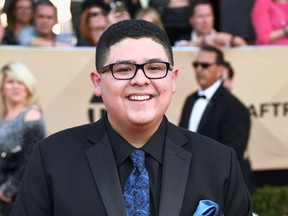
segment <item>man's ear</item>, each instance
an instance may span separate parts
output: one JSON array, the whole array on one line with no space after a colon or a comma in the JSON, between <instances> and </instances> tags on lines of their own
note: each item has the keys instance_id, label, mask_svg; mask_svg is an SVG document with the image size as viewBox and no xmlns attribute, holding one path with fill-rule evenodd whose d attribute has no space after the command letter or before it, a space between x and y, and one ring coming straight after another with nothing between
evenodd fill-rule
<instances>
[{"instance_id":1,"label":"man's ear","mask_svg":"<svg viewBox=\"0 0 288 216\"><path fill-rule=\"evenodd\" d=\"M102 92L101 85L101 75L96 71L92 71L90 74L90 78L93 84L94 88L94 94L97 96L101 96Z\"/></svg>"},{"instance_id":2,"label":"man's ear","mask_svg":"<svg viewBox=\"0 0 288 216\"><path fill-rule=\"evenodd\" d=\"M174 94L176 91L176 82L178 75L178 68L173 68L172 75L172 93Z\"/></svg>"},{"instance_id":3,"label":"man's ear","mask_svg":"<svg viewBox=\"0 0 288 216\"><path fill-rule=\"evenodd\" d=\"M219 78L223 78L223 75L225 71L225 67L223 65L219 65L217 66L218 68L218 74Z\"/></svg>"}]
</instances>

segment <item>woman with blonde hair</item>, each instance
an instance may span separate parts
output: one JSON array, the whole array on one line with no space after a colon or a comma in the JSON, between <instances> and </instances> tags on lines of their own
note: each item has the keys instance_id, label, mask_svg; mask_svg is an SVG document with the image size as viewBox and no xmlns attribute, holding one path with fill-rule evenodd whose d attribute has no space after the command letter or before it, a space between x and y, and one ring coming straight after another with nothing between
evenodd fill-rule
<instances>
[{"instance_id":1,"label":"woman with blonde hair","mask_svg":"<svg viewBox=\"0 0 288 216\"><path fill-rule=\"evenodd\" d=\"M38 98L36 88L36 79L27 67L23 64L19 62L9 62L2 67L0 73L0 90L1 94L0 101L0 215L8 216L12 208L13 202L18 191L18 188L25 170L26 165L29 159L32 149L35 144L46 136L46 129L44 117L38 102Z\"/></svg>"},{"instance_id":2,"label":"woman with blonde hair","mask_svg":"<svg viewBox=\"0 0 288 216\"><path fill-rule=\"evenodd\" d=\"M163 30L165 30L162 22L161 17L159 13L156 9L152 7L147 7L149 8L143 8L137 11L135 15L135 19L140 19L148 21L153 23L157 25Z\"/></svg>"}]
</instances>

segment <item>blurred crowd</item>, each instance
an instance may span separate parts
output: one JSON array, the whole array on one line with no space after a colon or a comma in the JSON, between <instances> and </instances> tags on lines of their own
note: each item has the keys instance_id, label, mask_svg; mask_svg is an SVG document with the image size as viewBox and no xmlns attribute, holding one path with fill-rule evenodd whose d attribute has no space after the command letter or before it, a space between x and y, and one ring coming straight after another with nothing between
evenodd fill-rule
<instances>
[{"instance_id":1,"label":"blurred crowd","mask_svg":"<svg viewBox=\"0 0 288 216\"><path fill-rule=\"evenodd\" d=\"M64 34L55 34L53 31L53 26L58 23L57 14L57 7L51 2L47 0L6 0L2 13L5 13L7 18L7 25L3 25L0 18L0 38L1 44L10 45L41 46L96 46L100 36L105 29L112 24L127 19L143 19L155 23L165 30L173 46L195 46L212 45L219 48L249 45L288 45L288 0L251 0L247 1L225 0L219 0L215 1L207 0L124 0L71 0L70 5L72 32L76 40L72 40Z\"/></svg>"}]
</instances>

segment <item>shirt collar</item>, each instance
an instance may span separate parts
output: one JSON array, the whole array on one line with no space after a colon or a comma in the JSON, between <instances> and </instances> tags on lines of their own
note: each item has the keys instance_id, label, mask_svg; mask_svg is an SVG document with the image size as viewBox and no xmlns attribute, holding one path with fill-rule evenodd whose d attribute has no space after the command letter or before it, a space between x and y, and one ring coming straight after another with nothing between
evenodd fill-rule
<instances>
[{"instance_id":1,"label":"shirt collar","mask_svg":"<svg viewBox=\"0 0 288 216\"><path fill-rule=\"evenodd\" d=\"M197 35L195 31L192 31L191 36L191 40L193 41L198 40L200 36ZM218 32L214 29L212 29L208 35L209 37L213 36Z\"/></svg>"},{"instance_id":2,"label":"shirt collar","mask_svg":"<svg viewBox=\"0 0 288 216\"><path fill-rule=\"evenodd\" d=\"M203 89L199 89L198 94L201 95L205 95L207 100L210 100L214 94L220 86L222 84L222 80L220 79L216 81L213 85L208 88L204 90Z\"/></svg>"},{"instance_id":3,"label":"shirt collar","mask_svg":"<svg viewBox=\"0 0 288 216\"><path fill-rule=\"evenodd\" d=\"M126 158L130 156L131 154L135 149L130 143L129 143L119 134L112 128L108 120L107 115L105 119L105 124L112 147L114 154L117 166L118 166L126 160ZM167 122L166 117L164 117L159 127L152 137L149 140L142 148L142 149L160 163L162 163L163 159L164 144L165 142L166 132Z\"/></svg>"}]
</instances>

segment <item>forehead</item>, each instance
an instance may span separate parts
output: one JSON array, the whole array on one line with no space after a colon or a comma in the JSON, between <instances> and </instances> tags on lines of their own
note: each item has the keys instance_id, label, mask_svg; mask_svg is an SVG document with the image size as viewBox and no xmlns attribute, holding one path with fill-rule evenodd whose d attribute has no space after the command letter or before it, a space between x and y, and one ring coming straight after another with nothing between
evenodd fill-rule
<instances>
[{"instance_id":1,"label":"forehead","mask_svg":"<svg viewBox=\"0 0 288 216\"><path fill-rule=\"evenodd\" d=\"M29 5L32 5L32 2L29 0L19 0L21 1L17 1L16 6L20 6L25 5L26 6L27 5L31 6Z\"/></svg>"},{"instance_id":2,"label":"forehead","mask_svg":"<svg viewBox=\"0 0 288 216\"><path fill-rule=\"evenodd\" d=\"M209 13L210 14L212 13L212 9L211 5L207 4L201 4L197 5L194 9L194 11L193 16L202 15L200 14L205 14Z\"/></svg>"},{"instance_id":3,"label":"forehead","mask_svg":"<svg viewBox=\"0 0 288 216\"><path fill-rule=\"evenodd\" d=\"M43 14L47 15L56 16L56 12L54 8L52 6L46 5L40 5L38 6L37 7L35 13L38 14Z\"/></svg>"},{"instance_id":4,"label":"forehead","mask_svg":"<svg viewBox=\"0 0 288 216\"><path fill-rule=\"evenodd\" d=\"M97 6L94 6L90 8L89 11L90 12L94 12L103 11L103 9L102 8Z\"/></svg>"},{"instance_id":5,"label":"forehead","mask_svg":"<svg viewBox=\"0 0 288 216\"><path fill-rule=\"evenodd\" d=\"M111 61L109 63L115 62L123 60L127 60L134 61L140 63L146 61L150 59L157 59L163 61L168 61L168 57L162 45L154 41L150 38L143 38L137 39L127 38L111 46L108 55L107 61Z\"/></svg>"},{"instance_id":6,"label":"forehead","mask_svg":"<svg viewBox=\"0 0 288 216\"><path fill-rule=\"evenodd\" d=\"M197 60L201 61L202 60L208 61L210 62L214 62L216 59L216 53L208 51L199 51L199 52L197 56Z\"/></svg>"}]
</instances>

